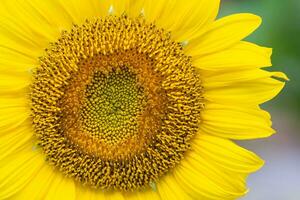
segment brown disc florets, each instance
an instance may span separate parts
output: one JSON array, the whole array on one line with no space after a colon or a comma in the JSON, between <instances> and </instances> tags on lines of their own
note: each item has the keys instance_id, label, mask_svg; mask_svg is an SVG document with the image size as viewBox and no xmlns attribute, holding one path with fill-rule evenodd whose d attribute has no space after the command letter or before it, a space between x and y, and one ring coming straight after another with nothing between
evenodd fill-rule
<instances>
[{"instance_id":1,"label":"brown disc florets","mask_svg":"<svg viewBox=\"0 0 300 200\"><path fill-rule=\"evenodd\" d=\"M126 190L133 190L148 186L176 165L182 158L184 153L189 147L189 142L192 136L197 132L202 104L202 90L199 77L191 63L190 59L183 53L182 46L172 40L169 33L151 23L147 23L141 18L134 18L109 16L104 19L94 19L88 20L81 26L74 26L70 32L64 32L58 41L52 44L40 61L40 65L36 70L31 90L31 102L33 123L38 141L49 161L67 175L85 184L96 188Z\"/></svg>"}]
</instances>

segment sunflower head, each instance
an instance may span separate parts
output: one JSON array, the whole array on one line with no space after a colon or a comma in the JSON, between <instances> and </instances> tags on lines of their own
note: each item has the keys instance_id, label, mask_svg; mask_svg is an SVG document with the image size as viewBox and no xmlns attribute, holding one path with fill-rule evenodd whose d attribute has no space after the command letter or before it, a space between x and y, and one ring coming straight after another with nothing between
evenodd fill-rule
<instances>
[{"instance_id":1,"label":"sunflower head","mask_svg":"<svg viewBox=\"0 0 300 200\"><path fill-rule=\"evenodd\" d=\"M172 40L169 33L151 23L147 24L144 19L139 17L131 19L124 15L120 17L112 16L101 19L88 20L80 26L74 26L70 33L64 33L52 47L46 51L46 55L40 58L40 65L37 69L31 89L31 102L33 123L38 141L50 162L55 165L68 175L84 183L97 188L131 190L146 186L155 181L178 163L189 146L189 140L197 132L202 104L200 79L190 60L184 53L180 44ZM89 166L96 166L91 172Z\"/></svg>"},{"instance_id":2,"label":"sunflower head","mask_svg":"<svg viewBox=\"0 0 300 200\"><path fill-rule=\"evenodd\" d=\"M0 180L15 180L23 173L27 174L17 183L6 181L0 188L0 198L15 196L19 198L28 195L37 199L47 196L54 199L61 198L60 188L69 192L68 197L82 199L89 195L107 197L118 196L123 198L186 199L233 199L245 194L245 176L262 166L262 161L252 153L235 145L230 139L245 139L265 137L273 133L268 114L257 106L275 96L285 84L278 79L287 79L282 72L269 72L259 69L270 65L270 50L241 40L254 30L260 23L260 18L250 14L238 14L215 21L219 1L161 1L156 3L149 1L99 1L89 0L83 3L73 0L64 2L55 0L42 2L34 1L5 1L6 10L13 11L13 19L6 13L1 23L8 25L0 28L0 51L4 56L0 61L3 65L0 77L7 78L0 82L0 100L6 105L0 107L1 114L20 112L20 116L10 117L9 121L0 122L3 134L0 139L4 150L9 147L10 151L0 156L0 161L6 163ZM25 165L10 176L10 167L14 170ZM40 180L45 180L45 185L37 185ZM37 144L38 148L32 148L32 143ZM33 68L32 73L28 73L28 68Z\"/></svg>"}]
</instances>

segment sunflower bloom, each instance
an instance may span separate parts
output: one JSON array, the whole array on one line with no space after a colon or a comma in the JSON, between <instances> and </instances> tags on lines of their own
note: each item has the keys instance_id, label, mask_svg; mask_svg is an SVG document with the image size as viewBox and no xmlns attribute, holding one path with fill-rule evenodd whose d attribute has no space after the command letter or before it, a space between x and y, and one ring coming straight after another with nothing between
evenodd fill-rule
<instances>
[{"instance_id":1,"label":"sunflower bloom","mask_svg":"<svg viewBox=\"0 0 300 200\"><path fill-rule=\"evenodd\" d=\"M246 179L249 174L257 170L263 165L263 161L253 153L236 145L232 140L241 140L267 137L275 133L271 126L270 115L258 106L277 95L284 86L287 77L283 73L266 71L260 68L271 66L271 50L242 40L255 30L261 23L260 17L250 14L236 14L216 20L220 1L216 0L178 0L174 1L162 0L156 2L148 0L70 0L66 1L54 0L2 0L0 10L0 199L165 199L187 199L218 200L237 199L247 193Z\"/></svg>"}]
</instances>

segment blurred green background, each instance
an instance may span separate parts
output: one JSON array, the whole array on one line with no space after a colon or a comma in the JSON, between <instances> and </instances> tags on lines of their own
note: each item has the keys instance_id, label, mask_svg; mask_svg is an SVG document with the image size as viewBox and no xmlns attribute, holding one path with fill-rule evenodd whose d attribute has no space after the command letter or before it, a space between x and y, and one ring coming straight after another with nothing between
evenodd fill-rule
<instances>
[{"instance_id":1,"label":"blurred green background","mask_svg":"<svg viewBox=\"0 0 300 200\"><path fill-rule=\"evenodd\" d=\"M260 45L274 48L272 59L274 67L268 69L274 71L282 71L286 73L290 79L283 91L273 100L263 105L263 108L269 111L272 116L273 126L278 133L269 138L251 141L243 141L238 143L247 148L252 150L262 157L266 162L265 166L256 173L251 175L248 180L248 185L250 189L249 193L243 200L300 200L300 98L300 4L300 0L223 0L219 17L225 16L231 14L245 12L257 14L263 18L263 24L256 32L246 39Z\"/></svg>"}]
</instances>

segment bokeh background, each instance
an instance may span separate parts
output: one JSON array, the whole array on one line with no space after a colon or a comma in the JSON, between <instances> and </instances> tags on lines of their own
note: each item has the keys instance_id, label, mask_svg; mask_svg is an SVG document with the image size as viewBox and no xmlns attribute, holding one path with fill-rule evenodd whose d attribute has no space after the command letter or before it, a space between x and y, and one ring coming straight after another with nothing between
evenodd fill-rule
<instances>
[{"instance_id":1,"label":"bokeh background","mask_svg":"<svg viewBox=\"0 0 300 200\"><path fill-rule=\"evenodd\" d=\"M251 192L241 200L300 200L300 0L223 0L219 17L235 13L246 12L257 14L263 18L263 24L256 32L246 39L260 45L274 48L272 58L273 66L270 70L279 70L285 72L290 79L285 88L275 99L263 105L263 108L267 110L271 113L273 121L273 127L277 130L276 134L269 138L251 141L238 142L242 145L252 150L262 157L266 162L264 167L256 173L251 175L248 180L248 185Z\"/></svg>"}]
</instances>

